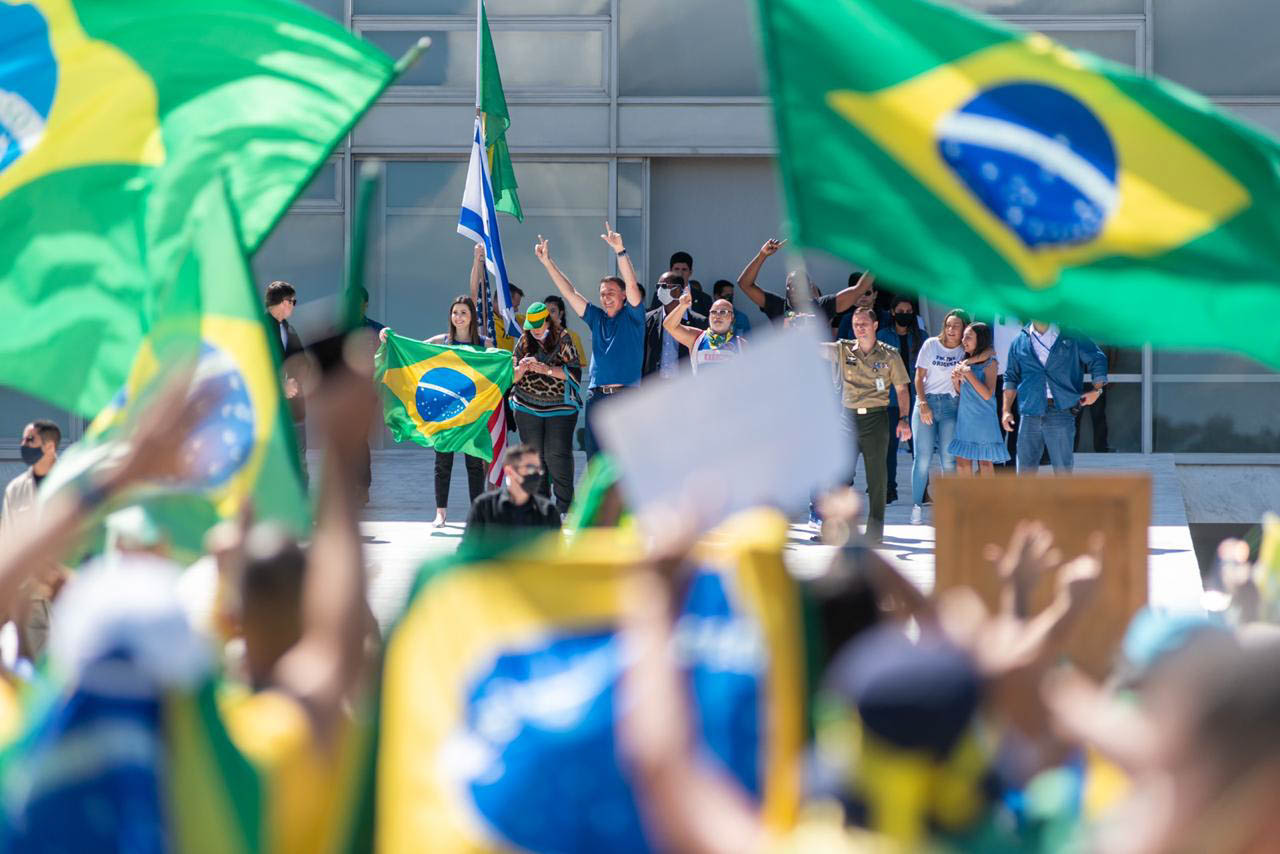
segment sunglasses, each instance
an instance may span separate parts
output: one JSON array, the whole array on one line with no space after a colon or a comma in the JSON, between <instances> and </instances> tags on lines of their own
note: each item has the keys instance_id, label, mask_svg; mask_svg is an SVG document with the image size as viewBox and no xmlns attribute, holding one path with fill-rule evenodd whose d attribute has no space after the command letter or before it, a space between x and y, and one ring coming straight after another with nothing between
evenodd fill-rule
<instances>
[{"instance_id":1,"label":"sunglasses","mask_svg":"<svg viewBox=\"0 0 1280 854\"><path fill-rule=\"evenodd\" d=\"M733 310L718 309L714 309L709 312L709 316L728 316L733 314Z\"/></svg>"}]
</instances>

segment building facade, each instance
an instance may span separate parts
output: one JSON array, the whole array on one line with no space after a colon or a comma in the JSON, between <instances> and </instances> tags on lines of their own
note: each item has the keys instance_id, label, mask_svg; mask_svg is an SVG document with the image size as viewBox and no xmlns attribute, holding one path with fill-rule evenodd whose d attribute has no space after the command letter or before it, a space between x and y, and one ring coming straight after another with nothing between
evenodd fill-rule
<instances>
[{"instance_id":1,"label":"building facade","mask_svg":"<svg viewBox=\"0 0 1280 854\"><path fill-rule=\"evenodd\" d=\"M599 237L607 218L623 235L649 288L675 250L691 252L695 276L709 292L715 279L734 279L764 240L781 233L783 214L773 164L774 142L751 0L489 0L487 8L513 119L509 134L526 220L501 219L510 275L532 301L555 291L532 254L538 235L549 238L553 256L584 293L593 294L600 276L613 272L613 257ZM475 0L311 0L313 5L397 57L424 34L434 46L367 114L253 261L260 285L281 277L297 285L303 304L339 290L349 244L354 177L367 159L381 161L385 179L376 202L370 273L371 315L405 334L424 337L444 330L450 299L466 290L472 245L455 233L474 112ZM1157 73L1196 89L1245 119L1280 135L1280 58L1272 36L1280 27L1280 5L1242 0L969 0L966 4L1148 73ZM1280 464L1280 374L1236 355L1143 350L1113 350L1112 382L1106 398L1111 446L1119 451L1177 454L1180 466ZM0 437L12 446L23 423L47 412L40 403L1 391ZM843 286L852 266L812 255L805 262L825 292ZM780 291L789 258L767 265L761 285ZM756 324L765 318L740 295L736 305ZM1196 306L1188 306L1188 341L1194 338ZM1087 425L1081 450L1091 450ZM84 428L71 420L72 439Z\"/></svg>"}]
</instances>

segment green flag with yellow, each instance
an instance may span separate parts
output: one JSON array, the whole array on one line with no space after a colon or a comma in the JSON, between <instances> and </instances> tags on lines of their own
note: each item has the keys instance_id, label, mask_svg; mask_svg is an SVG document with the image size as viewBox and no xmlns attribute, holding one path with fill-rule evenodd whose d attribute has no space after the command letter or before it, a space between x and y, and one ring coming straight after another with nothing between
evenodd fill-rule
<instances>
[{"instance_id":1,"label":"green flag with yellow","mask_svg":"<svg viewBox=\"0 0 1280 854\"><path fill-rule=\"evenodd\" d=\"M375 357L375 380L379 385L383 401L385 421L397 443L407 440L444 452L462 452L489 461L493 459L493 445L488 420L503 403L505 394L513 382L513 362L509 351L496 349L480 350L470 347L431 344L389 333Z\"/></svg>"},{"instance_id":2,"label":"green flag with yellow","mask_svg":"<svg viewBox=\"0 0 1280 854\"><path fill-rule=\"evenodd\" d=\"M1116 343L1236 349L1280 366L1275 320L1280 309L1280 144L1217 111L1200 95L1098 58L1070 52L1040 35L1013 31L991 20L922 0L759 0L764 48L772 88L782 180L797 244L820 248L877 271L889 284L981 313L1055 320Z\"/></svg>"},{"instance_id":3,"label":"green flag with yellow","mask_svg":"<svg viewBox=\"0 0 1280 854\"><path fill-rule=\"evenodd\" d=\"M155 288L173 281L187 254L191 208L202 189L224 178L243 247L254 252L340 139L394 77L392 60L329 19L289 0L109 0L34 0L0 4L0 324L0 382L89 417L97 413L120 386L152 321Z\"/></svg>"}]
</instances>

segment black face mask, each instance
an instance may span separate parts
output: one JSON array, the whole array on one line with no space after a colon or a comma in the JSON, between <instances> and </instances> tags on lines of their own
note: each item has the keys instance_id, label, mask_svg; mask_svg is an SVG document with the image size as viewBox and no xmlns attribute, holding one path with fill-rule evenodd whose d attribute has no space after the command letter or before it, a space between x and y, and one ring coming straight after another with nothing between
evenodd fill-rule
<instances>
[{"instance_id":1,"label":"black face mask","mask_svg":"<svg viewBox=\"0 0 1280 854\"><path fill-rule=\"evenodd\" d=\"M911 326L915 320L915 314L912 312L900 312L898 313L894 313L893 317L896 324L900 326Z\"/></svg>"},{"instance_id":2,"label":"black face mask","mask_svg":"<svg viewBox=\"0 0 1280 854\"><path fill-rule=\"evenodd\" d=\"M34 447L23 444L20 448L21 459L25 465L30 466L42 459L44 454L42 447Z\"/></svg>"}]
</instances>

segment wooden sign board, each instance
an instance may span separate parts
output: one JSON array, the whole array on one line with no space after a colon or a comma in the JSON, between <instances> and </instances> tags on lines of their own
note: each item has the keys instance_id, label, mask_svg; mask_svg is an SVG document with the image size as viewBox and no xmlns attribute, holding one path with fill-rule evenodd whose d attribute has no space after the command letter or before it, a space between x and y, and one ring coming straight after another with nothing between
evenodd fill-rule
<instances>
[{"instance_id":1,"label":"wooden sign board","mask_svg":"<svg viewBox=\"0 0 1280 854\"><path fill-rule=\"evenodd\" d=\"M1039 520L1052 531L1066 561L1084 552L1089 534L1099 530L1106 536L1101 585L1088 614L1074 628L1068 647L1073 662L1098 679L1111 671L1120 642L1132 616L1148 602L1148 531L1151 509L1151 481L1146 475L1113 476L944 478L931 479L930 489L935 505L936 551L935 593L964 585L977 592L990 610L999 607L999 581L994 567L982 556L986 544L1006 545L1019 520ZM1054 578L1041 579L1031 600L1033 613L1042 610L1054 595Z\"/></svg>"}]
</instances>

